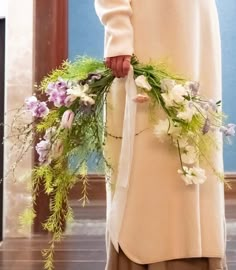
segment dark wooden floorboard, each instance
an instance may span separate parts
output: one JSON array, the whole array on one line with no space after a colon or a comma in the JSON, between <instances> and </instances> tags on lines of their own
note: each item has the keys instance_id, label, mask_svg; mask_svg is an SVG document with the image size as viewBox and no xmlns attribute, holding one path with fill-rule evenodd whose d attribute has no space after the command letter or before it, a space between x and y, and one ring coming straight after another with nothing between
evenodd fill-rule
<instances>
[{"instance_id":1,"label":"dark wooden floorboard","mask_svg":"<svg viewBox=\"0 0 236 270\"><path fill-rule=\"evenodd\" d=\"M85 208L79 205L77 201L72 201L71 204L75 213L75 222L67 234L64 240L56 245L55 266L55 270L104 270L105 266L105 260L106 256L105 251L105 224L105 202L101 201L93 202ZM29 239L24 238L10 239L5 239L0 249L0 270L43 270L43 260L41 254L41 249L46 248L49 240L47 236L36 235ZM229 270L236 270L236 200L230 199L226 201L226 214L228 235L227 238L227 259ZM80 232L81 228L83 233Z\"/></svg>"}]
</instances>

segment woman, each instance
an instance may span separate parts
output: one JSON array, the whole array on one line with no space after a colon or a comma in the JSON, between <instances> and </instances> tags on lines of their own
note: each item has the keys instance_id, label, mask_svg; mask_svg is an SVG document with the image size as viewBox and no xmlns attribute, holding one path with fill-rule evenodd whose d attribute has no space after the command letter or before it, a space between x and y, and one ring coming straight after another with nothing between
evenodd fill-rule
<instances>
[{"instance_id":1,"label":"woman","mask_svg":"<svg viewBox=\"0 0 236 270\"><path fill-rule=\"evenodd\" d=\"M131 171L128 186L122 188L116 184L119 173L118 166L122 141L116 138L123 135L123 122L125 111L125 84L127 79L123 78L130 72L130 56L134 53L141 62L157 61L164 60L172 70L192 80L199 81L201 86L200 93L207 97L217 100L221 99L221 54L219 28L215 0L209 0L95 0L96 11L105 28L105 55L107 65L119 79L115 80L108 97L107 116L107 125L109 133L115 135L107 137L106 152L114 169L111 175L111 182L114 188L107 187L107 261L106 270L168 270L221 270L226 269L225 260L225 243L224 186L217 179L208 166L204 164L208 180L202 185L185 186L177 172L179 165L178 155L174 151L167 143L161 143L156 140L147 113L147 104L137 104L135 133L145 130L135 137ZM212 162L219 171L223 171L222 146L212 154ZM163 117L163 112L157 111L159 118Z\"/></svg>"}]
</instances>

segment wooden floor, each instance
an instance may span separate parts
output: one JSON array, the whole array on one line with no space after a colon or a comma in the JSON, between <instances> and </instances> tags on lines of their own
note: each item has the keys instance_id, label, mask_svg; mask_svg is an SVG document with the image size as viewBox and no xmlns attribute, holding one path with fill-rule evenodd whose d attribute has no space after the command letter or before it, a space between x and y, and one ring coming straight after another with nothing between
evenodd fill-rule
<instances>
[{"instance_id":1,"label":"wooden floor","mask_svg":"<svg viewBox=\"0 0 236 270\"><path fill-rule=\"evenodd\" d=\"M75 212L76 222L67 228L65 240L57 246L56 250L55 265L55 270L104 270L105 264L105 244L104 240L105 222L105 205L102 201L93 203L85 209L77 206L77 202L72 202ZM47 247L48 238L40 236L34 236L31 240L27 239L6 239L1 247L0 254L0 270L43 270L43 263L40 251L43 248ZM229 270L236 270L236 200L230 199L226 201L226 211L228 238L227 245L227 258Z\"/></svg>"}]
</instances>

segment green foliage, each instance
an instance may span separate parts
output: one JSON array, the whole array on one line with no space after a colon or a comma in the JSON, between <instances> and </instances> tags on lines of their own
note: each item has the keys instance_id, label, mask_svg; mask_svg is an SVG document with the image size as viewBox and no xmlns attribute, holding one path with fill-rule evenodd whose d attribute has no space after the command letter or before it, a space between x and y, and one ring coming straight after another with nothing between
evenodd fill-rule
<instances>
[{"instance_id":1,"label":"green foliage","mask_svg":"<svg viewBox=\"0 0 236 270\"><path fill-rule=\"evenodd\" d=\"M28 208L27 207L19 217L19 221L20 225L22 228L26 227L30 227L29 228L33 225L34 221L34 219L36 216L36 214L33 208L31 207Z\"/></svg>"},{"instance_id":2,"label":"green foliage","mask_svg":"<svg viewBox=\"0 0 236 270\"><path fill-rule=\"evenodd\" d=\"M82 196L80 200L82 201L83 208L89 201L88 196L88 185L89 187L88 180L88 168L86 162L83 162L82 165L79 170L80 180L82 183Z\"/></svg>"},{"instance_id":3,"label":"green foliage","mask_svg":"<svg viewBox=\"0 0 236 270\"><path fill-rule=\"evenodd\" d=\"M55 82L60 78L71 80L78 80L85 79L90 72L101 71L102 73L105 69L104 64L99 60L86 56L79 56L74 62L66 61L63 62L61 66L57 69L55 69L50 73L46 76L43 79L38 89L44 92L47 88L48 84L52 82Z\"/></svg>"},{"instance_id":4,"label":"green foliage","mask_svg":"<svg viewBox=\"0 0 236 270\"><path fill-rule=\"evenodd\" d=\"M54 110L56 109L52 110L51 110L49 114L36 125L36 131L39 133L45 132L45 131L51 127L52 127L58 124L60 115L60 110Z\"/></svg>"},{"instance_id":5,"label":"green foliage","mask_svg":"<svg viewBox=\"0 0 236 270\"><path fill-rule=\"evenodd\" d=\"M43 93L46 90L49 83L57 81L59 77L63 78L67 73L68 75L68 71L72 63L68 61L64 61L61 65L61 66L56 69L55 69L50 73L46 76L44 77L39 86L39 91L40 89Z\"/></svg>"},{"instance_id":6,"label":"green foliage","mask_svg":"<svg viewBox=\"0 0 236 270\"><path fill-rule=\"evenodd\" d=\"M102 61L86 56L80 56L69 66L67 74L65 74L64 78L67 79L79 79L77 80L85 79L89 73L97 71L103 72L105 69L104 65L102 62Z\"/></svg>"}]
</instances>

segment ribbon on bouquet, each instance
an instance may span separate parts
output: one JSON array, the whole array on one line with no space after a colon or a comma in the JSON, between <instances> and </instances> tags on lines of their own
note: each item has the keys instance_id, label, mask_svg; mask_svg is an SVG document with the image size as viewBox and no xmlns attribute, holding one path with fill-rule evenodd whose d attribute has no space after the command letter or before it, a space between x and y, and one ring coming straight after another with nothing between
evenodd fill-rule
<instances>
[{"instance_id":1,"label":"ribbon on bouquet","mask_svg":"<svg viewBox=\"0 0 236 270\"><path fill-rule=\"evenodd\" d=\"M136 118L137 104L132 100L137 94L137 88L134 79L134 73L132 65L125 80L125 86L126 96L124 118L123 124L122 141L120 155L119 159L118 172L115 191L114 196L112 200L110 211L108 218L108 224L110 233L110 237L118 253L119 249L118 241L124 215L127 198L128 191L132 165L134 144L135 136Z\"/></svg>"}]
</instances>

